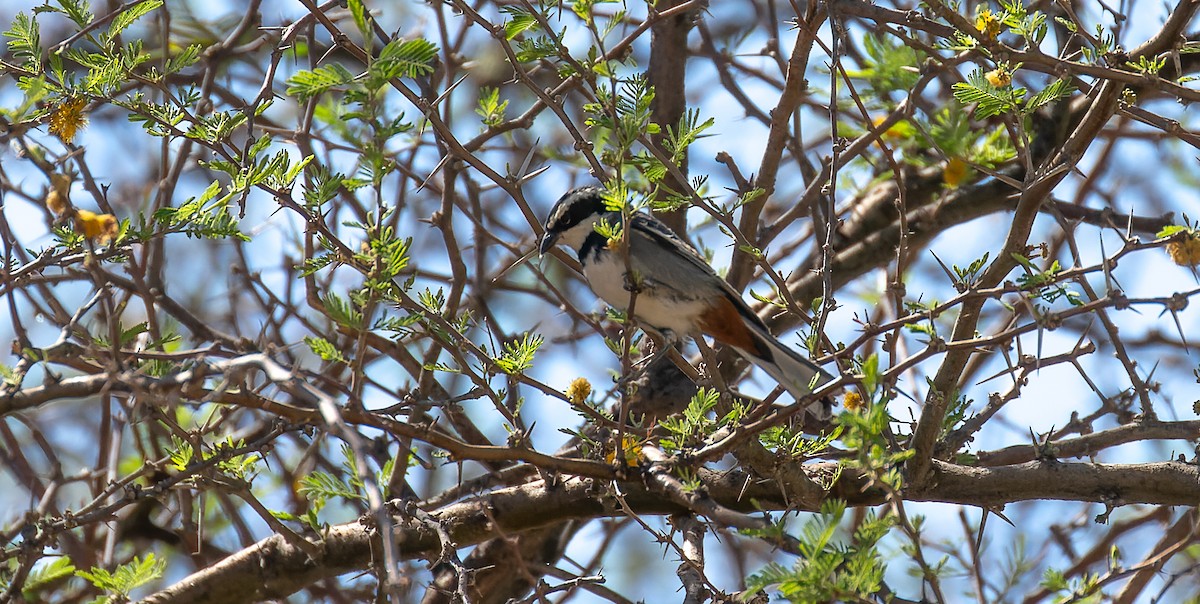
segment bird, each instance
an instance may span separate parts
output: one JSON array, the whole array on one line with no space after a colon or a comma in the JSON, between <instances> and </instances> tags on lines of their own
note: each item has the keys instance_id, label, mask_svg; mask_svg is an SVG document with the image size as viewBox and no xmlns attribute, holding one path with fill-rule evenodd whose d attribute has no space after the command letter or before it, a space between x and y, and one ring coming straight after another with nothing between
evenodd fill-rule
<instances>
[{"instance_id":1,"label":"bird","mask_svg":"<svg viewBox=\"0 0 1200 604\"><path fill-rule=\"evenodd\" d=\"M813 389L834 379L814 362L777 339L732 286L717 274L700 253L657 218L640 211L631 213L626 226L622 212L607 205L603 187L585 186L568 191L554 205L544 223L537 251L543 256L559 244L575 251L586 279L594 293L610 305L627 313L632 301L633 317L641 328L656 332L673 344L682 338L706 335L721 344L731 347L747 360L763 369L799 402L812 393ZM596 228L601 221L625 231L626 248L610 240ZM827 399L812 404L808 411L819 419L829 418L832 401Z\"/></svg>"}]
</instances>

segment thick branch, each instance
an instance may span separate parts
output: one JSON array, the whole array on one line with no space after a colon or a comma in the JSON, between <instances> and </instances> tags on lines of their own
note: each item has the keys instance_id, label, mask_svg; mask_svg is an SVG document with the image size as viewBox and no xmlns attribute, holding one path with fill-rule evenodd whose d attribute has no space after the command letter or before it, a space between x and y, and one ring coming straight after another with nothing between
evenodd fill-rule
<instances>
[{"instance_id":1,"label":"thick branch","mask_svg":"<svg viewBox=\"0 0 1200 604\"><path fill-rule=\"evenodd\" d=\"M932 479L918 499L995 508L1011 502L1047 499L1127 504L1191 505L1200 498L1200 470L1194 465L1176 462L1118 465L1042 462L990 468L960 466L934 460L931 467ZM378 546L373 529L357 522L331 528L320 540L312 539L321 550L321 559L314 560L279 536L270 537L147 598L144 602L177 604L250 602L285 597L321 579L367 567ZM572 519L582 520L616 515L618 506L598 481L571 478L550 486L541 481L497 491L431 512L459 547L466 547L503 534L512 534ZM781 485L773 480L754 480L739 471L719 473L705 470L700 475L711 498L729 509L750 513L762 510L794 510L796 501L807 501L806 497L781 491ZM438 556L442 545L426 523L399 517L394 528L401 556L410 559ZM635 481L620 484L623 500L635 513L654 515L685 513L685 509ZM884 494L868 486L864 478L847 473L831 488L831 494L859 506L883 503ZM829 476L834 470L834 463L804 465L807 474Z\"/></svg>"}]
</instances>

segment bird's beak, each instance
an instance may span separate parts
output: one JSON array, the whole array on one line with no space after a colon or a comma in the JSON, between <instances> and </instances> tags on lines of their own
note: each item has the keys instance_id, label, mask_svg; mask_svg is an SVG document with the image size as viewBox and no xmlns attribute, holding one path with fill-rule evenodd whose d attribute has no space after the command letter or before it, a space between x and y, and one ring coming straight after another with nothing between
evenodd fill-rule
<instances>
[{"instance_id":1,"label":"bird's beak","mask_svg":"<svg viewBox=\"0 0 1200 604\"><path fill-rule=\"evenodd\" d=\"M559 237L560 233L547 230L542 237L539 244L539 255L543 255L553 248Z\"/></svg>"}]
</instances>

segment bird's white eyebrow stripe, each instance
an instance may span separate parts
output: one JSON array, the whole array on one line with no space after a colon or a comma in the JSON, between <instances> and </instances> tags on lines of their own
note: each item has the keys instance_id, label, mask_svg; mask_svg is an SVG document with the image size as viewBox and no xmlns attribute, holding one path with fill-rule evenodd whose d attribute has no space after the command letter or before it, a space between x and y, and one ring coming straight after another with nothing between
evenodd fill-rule
<instances>
[{"instance_id":1,"label":"bird's white eyebrow stripe","mask_svg":"<svg viewBox=\"0 0 1200 604\"><path fill-rule=\"evenodd\" d=\"M553 226L557 226L561 220L566 209L562 206L559 206L554 209L547 223L548 225Z\"/></svg>"}]
</instances>

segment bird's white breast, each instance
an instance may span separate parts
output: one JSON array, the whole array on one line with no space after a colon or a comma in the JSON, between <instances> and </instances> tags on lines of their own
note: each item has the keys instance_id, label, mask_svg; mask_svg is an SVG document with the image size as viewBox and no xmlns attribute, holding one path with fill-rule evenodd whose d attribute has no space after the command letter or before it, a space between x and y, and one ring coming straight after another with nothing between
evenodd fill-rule
<instances>
[{"instance_id":1,"label":"bird's white breast","mask_svg":"<svg viewBox=\"0 0 1200 604\"><path fill-rule=\"evenodd\" d=\"M642 274L642 284L634 303L634 317L643 325L659 330L669 330L679 337L686 337L695 331L698 318L706 306L699 297L694 297L687 292L660 287L652 279ZM629 280L625 277L626 267L619 254L609 253L584 266L584 273L593 291L610 305L623 311L628 311L633 293L624 287Z\"/></svg>"}]
</instances>

